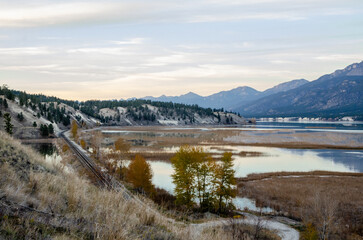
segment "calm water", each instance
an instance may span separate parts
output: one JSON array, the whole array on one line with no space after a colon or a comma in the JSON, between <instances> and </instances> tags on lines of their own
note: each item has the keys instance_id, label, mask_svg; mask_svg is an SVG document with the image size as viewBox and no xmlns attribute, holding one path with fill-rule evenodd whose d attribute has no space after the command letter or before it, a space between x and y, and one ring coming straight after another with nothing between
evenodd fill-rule
<instances>
[{"instance_id":1,"label":"calm water","mask_svg":"<svg viewBox=\"0 0 363 240\"><path fill-rule=\"evenodd\" d=\"M250 127L254 128L269 129L293 129L297 130L316 131L342 132L359 133L363 133L363 122L318 122L312 121L300 122L296 121L284 122L272 122L258 121L255 126L251 125Z\"/></svg>"},{"instance_id":2,"label":"calm water","mask_svg":"<svg viewBox=\"0 0 363 240\"><path fill-rule=\"evenodd\" d=\"M232 151L236 173L236 177L244 177L251 173L257 173L283 171L309 171L318 170L348 172L363 172L363 150L342 150L336 149L330 150L325 149L321 150L305 149L289 149L266 147L243 146L229 145L226 143L225 145L215 146L217 145L203 146L205 150L215 156L219 155L226 151ZM257 122L256 125L221 127L204 127L200 128L186 127L164 127L172 132L144 131L117 131L103 131L104 133L131 136L136 139L145 137L154 136L161 138L166 137L178 138L183 137L197 138L201 135L205 136L214 130L250 130L251 134L265 136L269 134L273 137L279 139L280 133L285 135L291 134L293 140L293 134L301 132L333 132L347 136L348 141L353 138L356 142L363 142L363 122L328 122L324 123L320 122ZM170 162L160 161L149 161L153 171L153 184L170 192L173 193L174 185L172 181L173 168ZM268 212L273 210L268 208L258 208L252 199L236 197L234 201L235 205L241 209L247 208L251 210ZM167 152L175 152L180 148L176 146L174 147L164 147L163 150ZM239 156L240 152L252 152L259 153L248 157ZM282 130L273 132L265 131L271 129ZM183 130L192 130L195 129L195 132L183 132ZM284 130L293 130L288 132ZM314 142L315 138L310 141Z\"/></svg>"},{"instance_id":3,"label":"calm water","mask_svg":"<svg viewBox=\"0 0 363 240\"><path fill-rule=\"evenodd\" d=\"M55 165L59 165L62 160L62 159L57 150L56 146L52 143L25 143L23 144L28 145L30 146L36 150L43 156L46 161ZM66 166L64 166L63 169L67 172L72 172L72 170Z\"/></svg>"},{"instance_id":4,"label":"calm water","mask_svg":"<svg viewBox=\"0 0 363 240\"><path fill-rule=\"evenodd\" d=\"M234 161L236 173L236 177L244 177L251 173L257 173L283 171L304 171L321 170L347 172L363 172L363 151L337 150L317 150L295 149L287 149L264 147L236 146L225 146L218 146L218 150L215 146L206 146L205 150L213 154L223 153L225 149L234 153ZM170 192L173 193L174 185L172 182L173 169L171 163L159 161L149 161L153 171L153 184ZM251 210L267 212L272 211L270 208L258 208L253 200L246 198L237 197L234 201L235 205L241 209L247 208ZM244 157L235 155L241 151L256 152L262 153L262 156ZM177 147L172 149L168 148L165 151L177 150Z\"/></svg>"}]
</instances>

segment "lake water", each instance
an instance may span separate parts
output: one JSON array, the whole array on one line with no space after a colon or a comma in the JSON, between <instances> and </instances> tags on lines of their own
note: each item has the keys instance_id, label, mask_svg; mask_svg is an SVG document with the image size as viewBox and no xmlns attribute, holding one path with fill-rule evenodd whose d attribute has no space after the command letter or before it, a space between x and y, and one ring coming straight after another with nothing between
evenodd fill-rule
<instances>
[{"instance_id":1,"label":"lake water","mask_svg":"<svg viewBox=\"0 0 363 240\"><path fill-rule=\"evenodd\" d=\"M320 170L344 172L363 172L363 151L337 150L317 150L295 149L288 149L264 147L238 146L218 146L216 150L216 146L205 146L205 150L213 154L223 153L225 149L234 153L234 166L236 173L236 177L244 177L251 173L257 173L283 171L307 171ZM158 187L173 193L174 185L172 181L173 168L170 162L160 161L149 161L153 172L153 184ZM273 211L269 208L258 208L253 200L246 198L237 197L234 201L235 205L241 209L247 208L251 210L267 212ZM259 156L243 157L235 155L241 151L256 152L263 153ZM167 151L171 151L168 147ZM172 149L177 151L177 148Z\"/></svg>"},{"instance_id":2,"label":"lake water","mask_svg":"<svg viewBox=\"0 0 363 240\"><path fill-rule=\"evenodd\" d=\"M44 157L45 161L53 164L56 165L60 164L60 163L62 160L61 156L58 154L56 146L52 143L41 143L37 142L35 143L31 143L27 142L22 144L30 146L36 150ZM70 168L66 166L62 166L63 170L66 172L72 172L74 171Z\"/></svg>"},{"instance_id":3,"label":"lake water","mask_svg":"<svg viewBox=\"0 0 363 240\"><path fill-rule=\"evenodd\" d=\"M191 144L196 145L201 144L205 151L216 157L220 156L224 151L231 151L233 154L236 177L244 177L251 173L258 173L282 171L300 171L304 172L317 170L347 172L363 172L363 150L321 149L289 149L269 147L246 146L242 144L232 144L226 140L236 136L240 139L251 139L258 142L260 139L277 142L284 141L296 141L296 136L302 133L305 141L317 144L324 140L327 144L348 144L354 140L355 147L363 144L363 123L331 122L322 123L312 122L257 122L256 125L221 127L171 127L145 128L139 131L135 129L119 129L103 131L107 136L121 136L130 141L140 139L150 144L145 144L146 151L152 151L154 145L159 147L154 151L175 152L185 143L185 139L189 139ZM153 171L153 185L173 193L174 185L172 181L173 168L169 161L149 161ZM256 211L271 212L271 208L258 208L252 199L238 197L234 199L235 205L241 209L247 208ZM170 142L177 143L181 144L170 145ZM136 149L142 153L143 148ZM219 144L222 138L223 144Z\"/></svg>"},{"instance_id":4,"label":"lake water","mask_svg":"<svg viewBox=\"0 0 363 240\"><path fill-rule=\"evenodd\" d=\"M319 131L326 132L324 131L337 132L359 133L363 133L363 122L359 121L354 122L340 121L334 122L304 121L287 121L283 122L273 121L272 122L268 121L257 121L256 125L250 125L249 127L255 128L266 129L292 129L302 131L300 130L311 131Z\"/></svg>"}]
</instances>

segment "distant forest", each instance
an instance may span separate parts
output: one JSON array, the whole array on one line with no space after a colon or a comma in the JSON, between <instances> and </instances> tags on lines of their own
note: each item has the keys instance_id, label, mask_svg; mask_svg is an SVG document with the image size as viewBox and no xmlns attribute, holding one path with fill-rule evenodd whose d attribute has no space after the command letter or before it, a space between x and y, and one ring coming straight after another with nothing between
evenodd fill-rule
<instances>
[{"instance_id":1,"label":"distant forest","mask_svg":"<svg viewBox=\"0 0 363 240\"><path fill-rule=\"evenodd\" d=\"M70 114L66 112L65 107L57 107L62 103L82 112L87 115L95 118L99 120L103 123L108 123L111 121L120 121L120 115L114 116L103 116L99 114L99 110L103 108L109 108L115 110L119 107L125 108L128 116L135 121L156 121L156 114L145 105L150 105L159 109L157 114L161 114L165 116L176 117L189 123L194 123L194 114L196 113L203 117L209 116L219 118L213 114L216 111L223 111L223 109L202 108L197 105L190 105L177 103L135 99L135 100L101 100L78 101L66 100L52 96L48 96L41 94L29 94L24 91L11 90L5 85L0 88L0 94L5 96L4 102L6 99L14 101L16 96L17 97L21 106L30 107L33 111L37 113L38 117L42 116L52 122L57 123L61 123L67 127L70 123Z\"/></svg>"}]
</instances>

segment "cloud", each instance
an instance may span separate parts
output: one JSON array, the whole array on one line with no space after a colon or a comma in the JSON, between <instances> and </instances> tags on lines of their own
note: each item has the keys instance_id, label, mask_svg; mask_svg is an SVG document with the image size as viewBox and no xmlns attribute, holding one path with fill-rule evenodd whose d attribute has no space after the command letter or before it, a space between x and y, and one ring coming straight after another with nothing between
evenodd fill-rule
<instances>
[{"instance_id":1,"label":"cloud","mask_svg":"<svg viewBox=\"0 0 363 240\"><path fill-rule=\"evenodd\" d=\"M142 44L145 40L145 38L134 38L130 39L122 41L110 41L110 43L118 45L127 45Z\"/></svg>"},{"instance_id":2,"label":"cloud","mask_svg":"<svg viewBox=\"0 0 363 240\"><path fill-rule=\"evenodd\" d=\"M0 4L0 27L29 27L70 24L89 24L109 22L117 22L115 23L130 22L213 22L240 21L248 19L257 20L282 20L293 21L305 19L312 15L314 16L329 15L344 15L356 13L362 13L353 6L357 5L357 1L353 0L346 0L343 5L341 1L331 0L333 1L322 0L291 1L283 0L244 0L240 1L234 0L221 1L193 0L186 0L181 3L171 1L161 0L145 1L141 0L133 1L121 1L123 2L109 0L103 1L66 1L48 1L50 0L31 3L26 1L19 4L9 1L8 4ZM121 41L120 44L126 43Z\"/></svg>"},{"instance_id":3,"label":"cloud","mask_svg":"<svg viewBox=\"0 0 363 240\"><path fill-rule=\"evenodd\" d=\"M127 21L138 18L144 14L147 9L153 9L158 6L157 4L151 5L147 3L140 4L130 2L124 3L109 1L96 2L94 1L83 1L55 2L50 1L37 4L24 4L14 5L8 4L11 6L2 5L0 9L0 27L30 27L75 23L86 23L118 21Z\"/></svg>"},{"instance_id":4,"label":"cloud","mask_svg":"<svg viewBox=\"0 0 363 240\"><path fill-rule=\"evenodd\" d=\"M20 56L29 55L47 55L55 53L55 51L51 50L47 47L19 47L17 48L0 48L0 55L22 55Z\"/></svg>"},{"instance_id":5,"label":"cloud","mask_svg":"<svg viewBox=\"0 0 363 240\"><path fill-rule=\"evenodd\" d=\"M314 57L314 59L321 61L340 61L344 60L353 61L351 62L355 61L357 62L362 60L362 55L356 54L358 55L352 54L329 54L327 55L323 55Z\"/></svg>"}]
</instances>

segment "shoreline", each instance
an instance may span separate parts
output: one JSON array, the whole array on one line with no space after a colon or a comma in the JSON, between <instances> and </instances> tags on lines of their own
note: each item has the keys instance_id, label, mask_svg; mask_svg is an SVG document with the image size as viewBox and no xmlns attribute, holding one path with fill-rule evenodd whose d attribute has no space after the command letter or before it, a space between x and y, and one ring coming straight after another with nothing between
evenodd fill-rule
<instances>
[{"instance_id":1,"label":"shoreline","mask_svg":"<svg viewBox=\"0 0 363 240\"><path fill-rule=\"evenodd\" d=\"M319 144L304 143L292 142L284 142L280 143L228 143L231 145L251 146L264 147L282 148L287 149L325 149L344 150L363 150L363 146L355 146L339 145Z\"/></svg>"}]
</instances>

